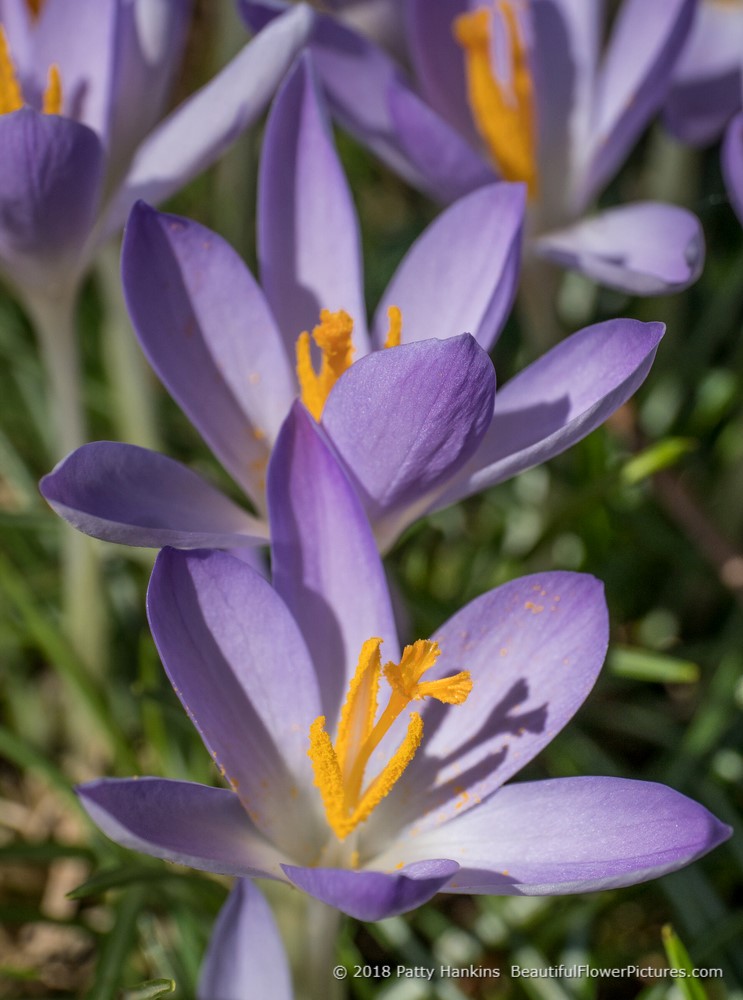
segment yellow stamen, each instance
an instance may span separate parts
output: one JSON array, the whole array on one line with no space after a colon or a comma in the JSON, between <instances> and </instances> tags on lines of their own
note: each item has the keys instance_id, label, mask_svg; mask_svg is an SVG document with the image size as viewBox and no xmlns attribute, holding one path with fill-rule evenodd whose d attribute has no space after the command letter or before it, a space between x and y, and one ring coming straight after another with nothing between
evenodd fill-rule
<instances>
[{"instance_id":1,"label":"yellow stamen","mask_svg":"<svg viewBox=\"0 0 743 1000\"><path fill-rule=\"evenodd\" d=\"M405 648L399 664L388 662L382 671L380 654L381 638L371 638L364 643L341 715L334 746L325 728L325 716L318 717L310 727L308 754L312 762L316 785L320 791L329 825L339 840L343 840L361 823L365 821L398 781L418 749L423 735L423 722L418 712L411 713L407 733L390 759L367 787L363 788L365 771L371 756L410 701L430 696L449 704L462 704L472 689L471 677L466 670L448 678L421 682L420 677L435 664L440 652L437 642L421 640ZM389 702L376 722L378 689L382 672L391 687Z\"/></svg>"},{"instance_id":2,"label":"yellow stamen","mask_svg":"<svg viewBox=\"0 0 743 1000\"><path fill-rule=\"evenodd\" d=\"M383 348L387 348L399 346L401 342L402 324L402 313L398 306L388 306L387 313L389 324L387 336Z\"/></svg>"},{"instance_id":3,"label":"yellow stamen","mask_svg":"<svg viewBox=\"0 0 743 1000\"><path fill-rule=\"evenodd\" d=\"M354 349L352 341L353 321L345 311L331 312L325 309L320 312L320 324L313 329L312 338L323 354L319 373L314 370L311 356L310 335L306 331L300 334L296 344L296 370L301 392L301 400L315 419L319 422L327 398L336 381L352 365Z\"/></svg>"},{"instance_id":4,"label":"yellow stamen","mask_svg":"<svg viewBox=\"0 0 743 1000\"><path fill-rule=\"evenodd\" d=\"M58 115L61 113L63 96L62 93L61 80L58 66L54 64L49 68L48 77L48 83L43 98L43 114Z\"/></svg>"},{"instance_id":5,"label":"yellow stamen","mask_svg":"<svg viewBox=\"0 0 743 1000\"><path fill-rule=\"evenodd\" d=\"M469 102L475 124L504 178L508 180L526 182L530 197L536 196L538 184L535 149L534 108L533 83L526 50L512 0L499 0L498 11L481 8L457 17L454 23L454 37L464 51ZM506 86L494 75L491 63L491 45L492 17L501 15L508 37L511 62L510 86Z\"/></svg>"},{"instance_id":6,"label":"yellow stamen","mask_svg":"<svg viewBox=\"0 0 743 1000\"><path fill-rule=\"evenodd\" d=\"M0 24L0 114L6 114L21 109L24 103L20 85L17 78L8 43L4 30Z\"/></svg>"}]
</instances>

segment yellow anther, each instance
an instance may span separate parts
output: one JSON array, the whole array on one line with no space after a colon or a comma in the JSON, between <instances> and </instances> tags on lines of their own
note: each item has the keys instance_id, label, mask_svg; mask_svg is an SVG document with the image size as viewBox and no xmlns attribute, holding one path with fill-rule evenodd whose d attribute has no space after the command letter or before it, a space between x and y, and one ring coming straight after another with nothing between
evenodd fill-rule
<instances>
[{"instance_id":1,"label":"yellow anther","mask_svg":"<svg viewBox=\"0 0 743 1000\"><path fill-rule=\"evenodd\" d=\"M47 88L44 93L43 100L43 113L53 115L57 115L61 114L63 96L62 93L61 80L58 66L54 64L49 68Z\"/></svg>"},{"instance_id":2,"label":"yellow anther","mask_svg":"<svg viewBox=\"0 0 743 1000\"><path fill-rule=\"evenodd\" d=\"M336 381L352 365L354 349L352 341L353 319L344 311L333 312L323 309L320 314L320 324L313 329L312 338L322 353L320 372L316 372L312 363L309 332L301 333L296 344L296 370L301 392L301 400L315 419L319 422L327 398Z\"/></svg>"},{"instance_id":3,"label":"yellow anther","mask_svg":"<svg viewBox=\"0 0 743 1000\"><path fill-rule=\"evenodd\" d=\"M421 640L405 648L399 664L389 662L381 671L380 638L371 638L364 643L341 715L335 746L325 729L325 717L318 717L310 727L308 754L312 762L316 785L320 791L328 823L338 839L342 840L367 818L396 784L417 751L423 737L423 721L418 713L411 713L407 732L397 749L376 777L364 788L364 775L371 756L410 701L430 696L449 704L459 704L465 701L472 688L471 676L465 671L452 677L421 683L420 678L436 661L440 651L437 643ZM378 689L382 672L391 685L389 703L376 721Z\"/></svg>"},{"instance_id":4,"label":"yellow anther","mask_svg":"<svg viewBox=\"0 0 743 1000\"><path fill-rule=\"evenodd\" d=\"M387 313L389 324L388 332L383 348L387 348L399 346L401 342L402 324L402 313L398 306L388 306Z\"/></svg>"},{"instance_id":5,"label":"yellow anther","mask_svg":"<svg viewBox=\"0 0 743 1000\"><path fill-rule=\"evenodd\" d=\"M17 78L8 43L4 30L0 24L0 114L6 114L21 109L24 103L20 85Z\"/></svg>"},{"instance_id":6,"label":"yellow anther","mask_svg":"<svg viewBox=\"0 0 743 1000\"><path fill-rule=\"evenodd\" d=\"M454 22L454 37L464 51L469 102L475 124L505 180L526 182L530 197L536 196L538 184L535 143L533 82L526 49L514 7L514 0L499 0L497 11L481 7L474 11L460 15ZM508 38L511 65L510 79L503 83L494 75L491 63L491 45L492 19L501 16Z\"/></svg>"}]
</instances>

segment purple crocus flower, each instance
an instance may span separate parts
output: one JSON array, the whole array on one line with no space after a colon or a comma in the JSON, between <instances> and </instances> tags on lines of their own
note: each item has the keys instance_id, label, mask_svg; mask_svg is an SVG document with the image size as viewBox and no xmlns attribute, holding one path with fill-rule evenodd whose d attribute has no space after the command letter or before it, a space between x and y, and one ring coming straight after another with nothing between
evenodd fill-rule
<instances>
[{"instance_id":1,"label":"purple crocus flower","mask_svg":"<svg viewBox=\"0 0 743 1000\"><path fill-rule=\"evenodd\" d=\"M575 333L499 390L493 403L494 375L487 355L510 308L516 284L524 186L501 183L480 188L448 208L415 243L392 278L367 331L356 212L319 102L309 57L303 57L277 97L266 130L260 176L258 237L263 290L224 240L198 224L137 205L126 230L123 257L124 284L132 319L148 358L167 387L262 516L266 513L265 466L280 427L300 389L359 491L383 549L416 517L501 481L564 450L602 422L630 396L648 373L663 326L616 319ZM184 466L153 452L119 443L97 442L74 452L42 481L42 492L58 513L88 534L130 544L192 548L245 546L267 536L265 522L249 516ZM325 376L312 370L308 330L325 343ZM398 336L401 346L384 347Z\"/></svg>"},{"instance_id":2,"label":"purple crocus flower","mask_svg":"<svg viewBox=\"0 0 743 1000\"><path fill-rule=\"evenodd\" d=\"M695 0L624 0L603 53L604 4L592 0L531 0L530 4L509 0L404 0L408 47L416 75L416 87L408 83L401 68L379 47L327 15L318 17L310 41L334 115L350 131L413 184L445 203L497 176L528 183L530 191L527 251L561 266L577 269L603 284L646 296L678 290L697 280L704 260L703 234L697 218L679 207L655 202L641 202L593 213L594 202L614 177L666 95L673 66L690 29ZM239 0L247 21L257 30L286 8L285 0Z\"/></svg>"},{"instance_id":3,"label":"purple crocus flower","mask_svg":"<svg viewBox=\"0 0 743 1000\"><path fill-rule=\"evenodd\" d=\"M216 921L200 973L196 1000L246 1000L250 997L270 998L274 1000L292 1000L293 996L288 961L270 908L257 888L250 880L242 879L236 883Z\"/></svg>"},{"instance_id":4,"label":"purple crocus flower","mask_svg":"<svg viewBox=\"0 0 743 1000\"><path fill-rule=\"evenodd\" d=\"M731 832L702 806L660 784L591 776L504 784L554 737L587 697L602 664L608 640L607 612L600 583L586 575L554 571L517 579L474 600L435 633L400 650L381 561L358 498L306 411L296 404L272 455L268 483L275 588L230 553L165 550L158 555L148 594L148 615L169 678L231 788L153 778L97 780L78 789L91 818L120 845L209 871L282 880L361 920L375 920L410 910L440 891L494 894L562 894L623 886L649 879L686 865L727 838Z\"/></svg>"},{"instance_id":5,"label":"purple crocus flower","mask_svg":"<svg viewBox=\"0 0 743 1000\"><path fill-rule=\"evenodd\" d=\"M60 297L63 289L75 288L101 240L119 230L136 198L164 199L216 159L246 126L260 114L306 36L311 18L306 8L289 12L269 35L246 46L222 72L160 123L185 41L192 0L96 0L0 0L0 270L26 296Z\"/></svg>"}]
</instances>

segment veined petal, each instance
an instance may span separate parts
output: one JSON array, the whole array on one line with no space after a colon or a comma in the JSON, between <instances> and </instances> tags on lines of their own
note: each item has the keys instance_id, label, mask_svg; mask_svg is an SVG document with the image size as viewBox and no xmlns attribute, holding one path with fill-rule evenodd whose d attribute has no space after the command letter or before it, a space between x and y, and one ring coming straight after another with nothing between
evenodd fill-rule
<instances>
[{"instance_id":1,"label":"veined petal","mask_svg":"<svg viewBox=\"0 0 743 1000\"><path fill-rule=\"evenodd\" d=\"M249 515L197 474L178 462L147 449L116 442L95 442L83 446L65 458L40 483L41 493L57 513L79 530L94 537L125 544L155 547L172 546L182 548L227 548L264 544L268 535L268 527Z\"/></svg>"},{"instance_id":2,"label":"veined petal","mask_svg":"<svg viewBox=\"0 0 743 1000\"><path fill-rule=\"evenodd\" d=\"M601 284L637 295L657 295L682 290L697 280L703 268L705 251L703 230L697 217L681 207L655 202L638 202L605 211L560 231L545 234L535 241L534 247L538 255L559 265L581 271Z\"/></svg>"},{"instance_id":3,"label":"veined petal","mask_svg":"<svg viewBox=\"0 0 743 1000\"><path fill-rule=\"evenodd\" d=\"M122 846L169 861L220 874L244 876L250 875L283 880L280 865L283 858L261 835L251 822L236 795L230 791L189 782L154 778L102 779L78 786L77 792L87 812L104 833Z\"/></svg>"},{"instance_id":4,"label":"veined petal","mask_svg":"<svg viewBox=\"0 0 743 1000\"><path fill-rule=\"evenodd\" d=\"M721 163L724 178L732 206L743 227L743 114L739 114L731 122L726 132L723 146Z\"/></svg>"},{"instance_id":5,"label":"veined petal","mask_svg":"<svg viewBox=\"0 0 743 1000\"><path fill-rule=\"evenodd\" d=\"M399 518L408 523L434 490L449 480L476 450L492 418L495 376L491 361L470 335L466 334L444 340L427 340L373 353L352 366L337 382L328 398L321 421L363 501L378 538L383 547L392 542L400 529Z\"/></svg>"},{"instance_id":6,"label":"veined petal","mask_svg":"<svg viewBox=\"0 0 743 1000\"><path fill-rule=\"evenodd\" d=\"M578 777L516 784L502 788L484 804L430 832L410 835L396 844L374 864L405 863L446 853L462 866L443 891L503 895L553 895L601 890L639 883L684 867L728 838L732 831L698 803L665 786L655 783L608 777Z\"/></svg>"},{"instance_id":7,"label":"veined petal","mask_svg":"<svg viewBox=\"0 0 743 1000\"><path fill-rule=\"evenodd\" d=\"M284 338L287 355L293 359L297 336L317 324L322 309L346 311L354 321L353 338L357 358L369 350L358 219L346 178L337 153L308 52L299 61L277 95L266 126L259 178L258 245L262 285Z\"/></svg>"},{"instance_id":8,"label":"veined petal","mask_svg":"<svg viewBox=\"0 0 743 1000\"><path fill-rule=\"evenodd\" d=\"M458 869L458 865L450 860L427 859L392 872L321 868L302 868L289 865L281 866L292 883L316 898L359 920L376 921L412 910L426 902L445 886Z\"/></svg>"},{"instance_id":9,"label":"veined petal","mask_svg":"<svg viewBox=\"0 0 743 1000\"><path fill-rule=\"evenodd\" d=\"M308 729L321 710L314 672L305 644L287 608L267 582L244 563L223 552L183 552L167 548L158 555L148 592L148 616L153 636L174 689L194 721L205 744L260 831L296 859L306 859L319 849L319 824L313 824L313 814L318 807L312 794L312 769L306 753Z\"/></svg>"},{"instance_id":10,"label":"veined petal","mask_svg":"<svg viewBox=\"0 0 743 1000\"><path fill-rule=\"evenodd\" d=\"M216 160L263 111L297 51L305 41L312 23L312 15L305 6L292 10L247 45L218 75L184 103L150 133L135 156L131 169L111 204L103 227L106 234L116 231L124 221L132 205L140 198L153 203L162 201Z\"/></svg>"},{"instance_id":11,"label":"veined petal","mask_svg":"<svg viewBox=\"0 0 743 1000\"><path fill-rule=\"evenodd\" d=\"M474 457L429 508L438 509L509 478L562 452L600 425L635 392L647 376L665 328L663 324L617 319L591 326L567 338L499 389L495 400L493 418L482 444Z\"/></svg>"},{"instance_id":12,"label":"veined petal","mask_svg":"<svg viewBox=\"0 0 743 1000\"><path fill-rule=\"evenodd\" d=\"M255 885L250 880L241 879L235 885L217 918L200 972L196 1000L245 1000L249 996L268 998L272 1000L292 1000L293 996L288 960L271 909Z\"/></svg>"},{"instance_id":13,"label":"veined petal","mask_svg":"<svg viewBox=\"0 0 743 1000\"><path fill-rule=\"evenodd\" d=\"M413 244L395 273L379 304L374 321L375 346L382 347L387 327L387 309L393 304L402 312L402 339L404 343L470 332L485 350L489 350L497 338L511 308L517 285L525 204L525 190L522 184L500 183L489 185L462 198L440 215Z\"/></svg>"},{"instance_id":14,"label":"veined petal","mask_svg":"<svg viewBox=\"0 0 743 1000\"><path fill-rule=\"evenodd\" d=\"M215 233L192 221L158 212L141 202L134 209L127 227L122 254L122 276L127 305L138 336L154 370L234 478L244 487L259 508L264 505L265 471L270 448L296 391L293 374L277 329L259 286L235 251Z\"/></svg>"},{"instance_id":15,"label":"veined petal","mask_svg":"<svg viewBox=\"0 0 743 1000\"><path fill-rule=\"evenodd\" d=\"M473 695L453 710L429 701L423 712L424 742L402 778L368 826L370 840L406 825L417 834L474 808L540 752L574 715L592 688L603 663L608 643L608 615L601 582L590 576L566 572L553 572L524 577L510 582L470 602L431 637L440 645L440 657L430 673L432 679L466 669L471 676Z\"/></svg>"},{"instance_id":16,"label":"veined petal","mask_svg":"<svg viewBox=\"0 0 743 1000\"><path fill-rule=\"evenodd\" d=\"M321 432L303 407L297 403L292 410L275 445L269 468L268 495L271 530L274 585L298 623L314 661L322 700L322 712L328 720L329 731L334 731L341 703L355 670L362 644L373 636L382 637L384 658L397 659L399 651L390 598L377 547L362 507L343 470L322 438Z\"/></svg>"}]
</instances>

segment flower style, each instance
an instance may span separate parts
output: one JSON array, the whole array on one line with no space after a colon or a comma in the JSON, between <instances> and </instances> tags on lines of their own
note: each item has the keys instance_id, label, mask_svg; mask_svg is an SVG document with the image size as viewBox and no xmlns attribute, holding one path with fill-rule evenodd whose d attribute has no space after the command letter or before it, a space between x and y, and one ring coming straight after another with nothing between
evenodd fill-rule
<instances>
[{"instance_id":1,"label":"flower style","mask_svg":"<svg viewBox=\"0 0 743 1000\"><path fill-rule=\"evenodd\" d=\"M478 189L446 210L411 247L383 295L369 332L366 326L358 221L318 97L309 56L304 55L278 95L268 121L260 172L258 235L263 291L228 244L200 225L137 205L126 229L123 258L124 285L133 322L153 368L262 516L266 512L265 467L283 420L298 394L315 414L357 488L384 549L412 519L507 478L564 450L598 425L630 396L648 373L663 326L618 319L582 330L531 365L494 395L494 373L487 355L511 306L516 284L524 186L500 183ZM154 452L118 443L98 442L75 451L42 481L42 492L57 512L86 533L132 545L192 547L244 547L267 537L266 522L249 516L190 470ZM311 358L323 343L324 362Z\"/></svg>"},{"instance_id":2,"label":"flower style","mask_svg":"<svg viewBox=\"0 0 743 1000\"><path fill-rule=\"evenodd\" d=\"M408 84L402 70L380 47L328 16L318 16L310 42L332 111L340 123L413 184L445 203L498 176L527 183L530 191L527 251L561 266L577 269L603 284L644 295L675 291L695 281L702 269L705 247L698 219L682 208L657 202L638 202L593 214L590 207L613 178L666 95L673 65L687 37L695 0L625 0L602 56L603 5L592 0L569 3L563 0L404 0L408 47L418 89ZM256 31L287 7L284 0L241 0L241 10Z\"/></svg>"},{"instance_id":3,"label":"flower style","mask_svg":"<svg viewBox=\"0 0 743 1000\"><path fill-rule=\"evenodd\" d=\"M61 288L76 287L100 241L119 229L136 198L164 199L215 160L261 112L306 35L312 17L305 8L288 13L266 39L252 41L219 75L159 124L185 42L192 0L4 0L0 9L0 143L4 165L0 175L0 270L25 295L59 295Z\"/></svg>"},{"instance_id":4,"label":"flower style","mask_svg":"<svg viewBox=\"0 0 743 1000\"><path fill-rule=\"evenodd\" d=\"M239 880L233 888L216 921L199 976L197 1000L246 1000L248 996L265 997L274 1000L292 1000L293 996L288 961L270 908L257 888L250 880Z\"/></svg>"},{"instance_id":5,"label":"flower style","mask_svg":"<svg viewBox=\"0 0 743 1000\"><path fill-rule=\"evenodd\" d=\"M609 629L601 585L592 577L559 571L512 581L474 600L427 640L400 649L382 566L359 500L310 417L298 403L285 424L271 460L268 483L275 588L230 553L165 550L158 556L148 594L149 623L169 677L231 789L154 778L100 780L81 786L78 793L94 821L118 843L156 856L218 873L280 879L361 920L376 920L414 908L439 891L498 894L560 894L623 886L658 876L689 863L725 839L731 832L700 805L659 784L592 776L503 785L542 749L572 716L592 688L605 654Z\"/></svg>"}]
</instances>

